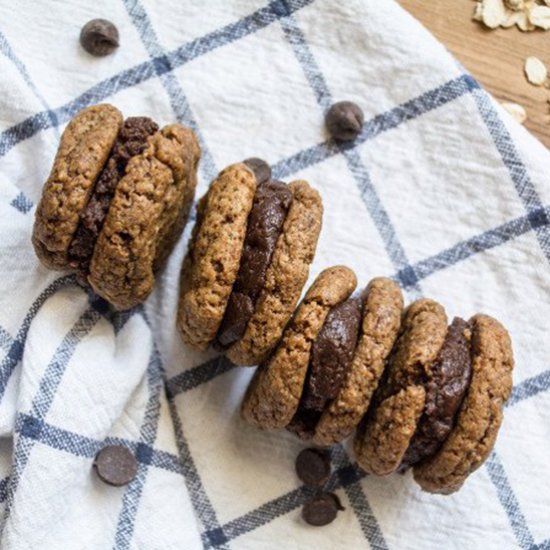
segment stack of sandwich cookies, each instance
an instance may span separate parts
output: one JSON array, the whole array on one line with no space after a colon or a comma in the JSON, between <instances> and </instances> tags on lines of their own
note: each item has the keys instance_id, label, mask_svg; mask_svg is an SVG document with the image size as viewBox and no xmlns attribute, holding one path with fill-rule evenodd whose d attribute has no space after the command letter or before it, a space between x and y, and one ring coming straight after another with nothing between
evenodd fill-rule
<instances>
[{"instance_id":1,"label":"stack of sandwich cookies","mask_svg":"<svg viewBox=\"0 0 550 550\"><path fill-rule=\"evenodd\" d=\"M50 269L75 270L79 281L90 286L117 309L128 309L142 302L152 290L156 273L162 266L183 230L193 198L196 185L196 172L200 154L198 143L192 131L178 124L170 125L160 130L155 122L146 117L131 117L124 120L121 113L112 105L104 104L84 109L73 118L63 133L51 173L44 187L41 200L37 208L32 240L38 257Z\"/></svg>"},{"instance_id":2,"label":"stack of sandwich cookies","mask_svg":"<svg viewBox=\"0 0 550 550\"><path fill-rule=\"evenodd\" d=\"M450 493L459 489L466 477L483 463L493 447L502 418L502 407L511 392L513 359L509 335L499 322L485 315L476 315L468 322L456 317L449 326L444 308L433 300L422 299L411 304L403 316L403 297L397 284L386 278L373 279L359 298L352 296L356 283L355 274L345 266L324 270L311 286L271 356L257 370L246 392L241 410L244 420L262 429L288 429L320 446L329 446L342 441L357 427L354 444L358 464L369 473L383 475L412 468L415 480L429 492Z\"/></svg>"},{"instance_id":3,"label":"stack of sandwich cookies","mask_svg":"<svg viewBox=\"0 0 550 550\"><path fill-rule=\"evenodd\" d=\"M266 358L279 339L295 307L308 276L321 227L322 203L319 194L304 181L296 181L289 184L272 180L270 166L258 159L249 159L228 167L220 173L198 205L196 223L187 255L182 266L178 315L178 326L184 341L195 348L204 349L211 345L222 351L237 365L256 365Z\"/></svg>"},{"instance_id":4,"label":"stack of sandwich cookies","mask_svg":"<svg viewBox=\"0 0 550 550\"><path fill-rule=\"evenodd\" d=\"M399 287L389 279L374 279L361 297L351 297L357 283L355 275L349 268L339 266L322 271L310 288L270 359L260 366L252 380L242 404L242 415L248 421L263 429L288 428L304 439L312 439L316 444L328 446L349 436L366 411L398 332L403 304Z\"/></svg>"},{"instance_id":5,"label":"stack of sandwich cookies","mask_svg":"<svg viewBox=\"0 0 550 550\"><path fill-rule=\"evenodd\" d=\"M476 315L468 322L456 317L448 328L444 308L432 300L422 299L412 304L407 310L398 342L389 364L384 382L379 389L370 410L357 431L354 444L357 461L365 471L379 475L385 475L412 467L415 480L428 492L451 493L459 489L466 477L483 463L493 447L502 418L502 407L511 392L513 359L510 340L506 331L496 320L484 315Z\"/></svg>"}]
</instances>

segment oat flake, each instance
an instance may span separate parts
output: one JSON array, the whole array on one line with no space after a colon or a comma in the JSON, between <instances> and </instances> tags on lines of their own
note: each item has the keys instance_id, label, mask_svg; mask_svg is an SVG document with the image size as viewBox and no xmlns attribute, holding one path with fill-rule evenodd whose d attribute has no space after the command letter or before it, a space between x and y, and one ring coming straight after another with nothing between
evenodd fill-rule
<instances>
[{"instance_id":1,"label":"oat flake","mask_svg":"<svg viewBox=\"0 0 550 550\"><path fill-rule=\"evenodd\" d=\"M525 4L524 0L505 0L506 7L514 11L519 11L524 9L525 8Z\"/></svg>"},{"instance_id":2,"label":"oat flake","mask_svg":"<svg viewBox=\"0 0 550 550\"><path fill-rule=\"evenodd\" d=\"M523 11L525 12L518 12L517 26L523 31L533 31L536 27L530 22L528 12Z\"/></svg>"},{"instance_id":3,"label":"oat flake","mask_svg":"<svg viewBox=\"0 0 550 550\"><path fill-rule=\"evenodd\" d=\"M488 27L493 29L499 27L506 18L506 10L504 6L503 0L484 0L482 6L483 6L482 17L483 23Z\"/></svg>"},{"instance_id":4,"label":"oat flake","mask_svg":"<svg viewBox=\"0 0 550 550\"><path fill-rule=\"evenodd\" d=\"M524 107L516 103L510 102L502 102L501 105L515 120L521 124L526 121L527 115Z\"/></svg>"},{"instance_id":5,"label":"oat flake","mask_svg":"<svg viewBox=\"0 0 550 550\"><path fill-rule=\"evenodd\" d=\"M535 5L529 12L529 18L531 23L536 26L542 28L546 30L550 30L550 7L539 5Z\"/></svg>"},{"instance_id":6,"label":"oat flake","mask_svg":"<svg viewBox=\"0 0 550 550\"><path fill-rule=\"evenodd\" d=\"M546 67L542 61L536 57L530 57L526 59L524 68L527 79L531 84L538 86L542 86L546 80L548 75L548 72Z\"/></svg>"}]
</instances>

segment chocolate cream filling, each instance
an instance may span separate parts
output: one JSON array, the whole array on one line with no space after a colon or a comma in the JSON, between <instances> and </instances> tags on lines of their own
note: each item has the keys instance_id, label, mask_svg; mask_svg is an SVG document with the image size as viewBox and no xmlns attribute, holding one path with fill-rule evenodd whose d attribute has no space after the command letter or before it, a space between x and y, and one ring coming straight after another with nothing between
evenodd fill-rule
<instances>
[{"instance_id":1,"label":"chocolate cream filling","mask_svg":"<svg viewBox=\"0 0 550 550\"><path fill-rule=\"evenodd\" d=\"M284 183L272 180L268 176L266 181L259 181L249 218L238 272L216 339L216 348L221 349L226 349L241 338L254 311L256 302L264 286L266 273L270 263L277 241L281 233L286 216L292 200L292 193Z\"/></svg>"},{"instance_id":2,"label":"chocolate cream filling","mask_svg":"<svg viewBox=\"0 0 550 550\"><path fill-rule=\"evenodd\" d=\"M78 279L85 282L97 238L101 230L106 217L118 183L124 175L127 165L131 158L142 153L146 147L148 137L157 132L159 128L155 122L147 117L130 117L125 120L116 140L106 164L98 177L93 191L86 207L80 215L80 221L69 248L69 258L71 267L77 270Z\"/></svg>"},{"instance_id":3,"label":"chocolate cream filling","mask_svg":"<svg viewBox=\"0 0 550 550\"><path fill-rule=\"evenodd\" d=\"M469 334L470 328L469 323L460 318L455 318L449 327L437 360L431 367L431 376L425 385L426 393L426 402L424 411L418 423L416 431L403 459L400 469L402 470L436 453L454 426L456 415L461 405L470 383L472 368L470 350Z\"/></svg>"},{"instance_id":4,"label":"chocolate cream filling","mask_svg":"<svg viewBox=\"0 0 550 550\"><path fill-rule=\"evenodd\" d=\"M357 343L362 311L362 301L358 298L351 298L335 306L330 310L322 327L312 345L310 362L302 395L297 412L287 428L305 439L312 437L317 423L323 411L330 402L337 397L341 387L345 380L350 368Z\"/></svg>"}]
</instances>

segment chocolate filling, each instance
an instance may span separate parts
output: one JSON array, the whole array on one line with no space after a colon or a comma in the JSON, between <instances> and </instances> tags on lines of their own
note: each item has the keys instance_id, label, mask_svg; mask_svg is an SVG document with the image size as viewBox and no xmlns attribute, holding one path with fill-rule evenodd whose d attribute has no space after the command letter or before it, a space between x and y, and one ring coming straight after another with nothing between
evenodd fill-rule
<instances>
[{"instance_id":1,"label":"chocolate filling","mask_svg":"<svg viewBox=\"0 0 550 550\"><path fill-rule=\"evenodd\" d=\"M304 439L312 436L316 425L323 411L330 401L336 398L350 368L357 343L362 310L361 300L357 298L351 298L339 304L331 309L321 329L313 342L309 367L304 388L298 409L288 428Z\"/></svg>"},{"instance_id":2,"label":"chocolate filling","mask_svg":"<svg viewBox=\"0 0 550 550\"><path fill-rule=\"evenodd\" d=\"M467 335L470 328L469 324L461 318L455 318L449 327L437 360L432 366L430 380L425 384L426 394L426 404L415 433L405 454L400 469L404 469L434 454L438 450L453 428L455 421L455 417L462 403L470 382L472 369L470 353L470 343Z\"/></svg>"},{"instance_id":3,"label":"chocolate filling","mask_svg":"<svg viewBox=\"0 0 550 550\"><path fill-rule=\"evenodd\" d=\"M216 339L217 348L225 349L240 339L243 335L254 310L257 299L264 285L266 273L269 265L278 239L281 233L292 198L291 192L285 184L278 181L268 180L258 185L249 217L239 270Z\"/></svg>"},{"instance_id":4,"label":"chocolate filling","mask_svg":"<svg viewBox=\"0 0 550 550\"><path fill-rule=\"evenodd\" d=\"M76 269L79 279L84 282L87 275L95 244L106 217L118 183L123 176L127 165L131 158L143 152L147 144L147 138L159 130L158 125L148 117L129 117L125 121L118 135L107 162L98 178L91 196L86 207L80 215L80 221L69 248L69 258L72 267Z\"/></svg>"}]
</instances>

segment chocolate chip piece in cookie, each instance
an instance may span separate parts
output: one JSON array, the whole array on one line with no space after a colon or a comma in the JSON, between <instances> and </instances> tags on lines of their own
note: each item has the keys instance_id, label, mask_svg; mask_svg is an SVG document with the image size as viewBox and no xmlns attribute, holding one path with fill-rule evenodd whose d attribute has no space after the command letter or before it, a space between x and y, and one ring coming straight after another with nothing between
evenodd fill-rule
<instances>
[{"instance_id":1,"label":"chocolate chip piece in cookie","mask_svg":"<svg viewBox=\"0 0 550 550\"><path fill-rule=\"evenodd\" d=\"M435 453L449 434L455 422L455 416L467 391L471 376L470 341L470 329L468 323L462 319L456 317L449 327L444 342L437 359L429 368L428 379L425 385L426 399L424 411L420 419L414 436L405 454L401 467L408 467Z\"/></svg>"},{"instance_id":2,"label":"chocolate chip piece in cookie","mask_svg":"<svg viewBox=\"0 0 550 550\"><path fill-rule=\"evenodd\" d=\"M331 471L330 455L328 451L314 448L309 448L301 451L297 457L295 466L298 477L305 485L318 487L324 485L329 479Z\"/></svg>"},{"instance_id":3,"label":"chocolate chip piece in cookie","mask_svg":"<svg viewBox=\"0 0 550 550\"><path fill-rule=\"evenodd\" d=\"M82 29L80 35L80 42L83 48L89 53L94 56L105 56L113 52L119 45L119 35L118 30L114 24L104 19L94 19L86 23Z\"/></svg>"},{"instance_id":4,"label":"chocolate chip piece in cookie","mask_svg":"<svg viewBox=\"0 0 550 550\"><path fill-rule=\"evenodd\" d=\"M256 301L264 285L266 273L283 226L292 198L292 193L284 183L276 181L265 181L258 186L248 220L247 229L238 273L216 338L218 344L223 350L241 338L254 311Z\"/></svg>"},{"instance_id":5,"label":"chocolate chip piece in cookie","mask_svg":"<svg viewBox=\"0 0 550 550\"><path fill-rule=\"evenodd\" d=\"M134 478L137 472L138 467L137 460L129 449L120 445L109 445L100 450L94 461L93 466L96 471L99 478L107 484L118 487L123 486L131 482Z\"/></svg>"},{"instance_id":6,"label":"chocolate chip piece in cookie","mask_svg":"<svg viewBox=\"0 0 550 550\"><path fill-rule=\"evenodd\" d=\"M437 453L433 456L424 460L413 468L414 478L424 490L436 493L449 494L459 489L469 475L483 464L493 448L502 420L502 407L510 395L512 387L512 373L514 362L510 338L505 328L497 320L485 315L476 315L470 320L471 332L472 367L471 381L457 417L455 426Z\"/></svg>"},{"instance_id":7,"label":"chocolate chip piece in cookie","mask_svg":"<svg viewBox=\"0 0 550 550\"><path fill-rule=\"evenodd\" d=\"M70 266L76 269L81 280L85 282L96 240L101 230L117 185L122 177L131 158L141 153L147 146L147 138L158 131L158 125L148 117L131 117L125 120L105 166L99 176L87 205L81 214L79 225L69 247L69 258Z\"/></svg>"},{"instance_id":8,"label":"chocolate chip piece in cookie","mask_svg":"<svg viewBox=\"0 0 550 550\"><path fill-rule=\"evenodd\" d=\"M349 141L355 139L361 131L364 121L364 114L360 107L355 103L348 101L342 101L334 104L327 113L325 119L326 126L331 136L340 141Z\"/></svg>"},{"instance_id":9,"label":"chocolate chip piece in cookie","mask_svg":"<svg viewBox=\"0 0 550 550\"><path fill-rule=\"evenodd\" d=\"M255 158L248 158L242 162L249 167L254 173L258 185L267 182L271 180L272 172L270 166L263 159Z\"/></svg>"},{"instance_id":10,"label":"chocolate chip piece in cookie","mask_svg":"<svg viewBox=\"0 0 550 550\"><path fill-rule=\"evenodd\" d=\"M356 346L361 315L361 301L357 299L349 299L332 308L328 315L322 328L313 343L308 373L298 411L288 427L302 438L308 438L312 437L318 420L327 403L336 397L347 375Z\"/></svg>"},{"instance_id":11,"label":"chocolate chip piece in cookie","mask_svg":"<svg viewBox=\"0 0 550 550\"><path fill-rule=\"evenodd\" d=\"M316 526L324 526L330 524L336 518L338 511L342 511L345 510L341 503L339 498L333 493L323 493L312 498L305 503L302 509L302 517L309 525Z\"/></svg>"},{"instance_id":12,"label":"chocolate chip piece in cookie","mask_svg":"<svg viewBox=\"0 0 550 550\"><path fill-rule=\"evenodd\" d=\"M356 276L349 268L338 266L323 271L316 279L305 295L293 318L284 331L282 339L268 360L257 369L244 397L241 411L244 419L262 429L273 429L284 428L295 415L304 386L313 343L321 329L329 312L334 306L348 298L356 287Z\"/></svg>"},{"instance_id":13,"label":"chocolate chip piece in cookie","mask_svg":"<svg viewBox=\"0 0 550 550\"><path fill-rule=\"evenodd\" d=\"M351 434L367 410L384 371L387 359L396 341L400 326L403 307L403 298L399 285L390 279L381 277L372 280L368 285L363 298L363 313L360 336L353 357L349 372L336 397L323 412L316 426L313 441L320 446L329 446L341 441Z\"/></svg>"}]
</instances>

